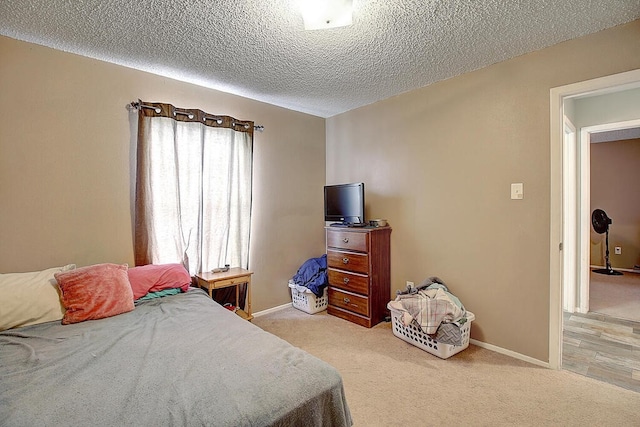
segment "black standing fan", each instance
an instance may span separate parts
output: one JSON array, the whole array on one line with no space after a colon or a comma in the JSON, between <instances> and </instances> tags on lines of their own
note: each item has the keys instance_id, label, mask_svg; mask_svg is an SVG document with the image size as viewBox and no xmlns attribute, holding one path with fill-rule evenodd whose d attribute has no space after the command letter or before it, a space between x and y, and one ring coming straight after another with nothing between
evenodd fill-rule
<instances>
[{"instance_id":1,"label":"black standing fan","mask_svg":"<svg viewBox=\"0 0 640 427\"><path fill-rule=\"evenodd\" d=\"M609 256L609 225L612 224L612 221L603 210L597 209L593 211L591 218L593 227L595 231L599 234L606 233L606 256L605 254L606 268L604 269L600 269L592 270L596 273L604 274L609 275L623 275L623 273L613 270L610 263Z\"/></svg>"}]
</instances>

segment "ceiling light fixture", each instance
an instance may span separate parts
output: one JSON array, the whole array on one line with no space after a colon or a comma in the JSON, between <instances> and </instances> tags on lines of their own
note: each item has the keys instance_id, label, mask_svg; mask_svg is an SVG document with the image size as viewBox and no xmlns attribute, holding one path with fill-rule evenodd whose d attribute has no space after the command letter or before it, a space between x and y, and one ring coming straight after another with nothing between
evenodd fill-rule
<instances>
[{"instance_id":1,"label":"ceiling light fixture","mask_svg":"<svg viewBox=\"0 0 640 427\"><path fill-rule=\"evenodd\" d=\"M304 22L304 26L306 30L313 30L333 28L352 25L352 0L299 0L300 8Z\"/></svg>"}]
</instances>

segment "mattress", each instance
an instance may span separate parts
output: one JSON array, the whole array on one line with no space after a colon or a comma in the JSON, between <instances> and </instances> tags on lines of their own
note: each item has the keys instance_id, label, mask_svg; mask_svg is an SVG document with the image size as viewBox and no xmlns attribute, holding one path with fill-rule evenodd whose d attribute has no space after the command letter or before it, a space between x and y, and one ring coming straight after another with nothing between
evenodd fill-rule
<instances>
[{"instance_id":1,"label":"mattress","mask_svg":"<svg viewBox=\"0 0 640 427\"><path fill-rule=\"evenodd\" d=\"M219 426L348 426L352 424L341 377L332 366L246 321L212 301L202 290L191 288L188 292L138 303L133 311L112 317L63 326L58 320L0 332L0 426L119 426L126 425L149 426L213 425Z\"/></svg>"}]
</instances>

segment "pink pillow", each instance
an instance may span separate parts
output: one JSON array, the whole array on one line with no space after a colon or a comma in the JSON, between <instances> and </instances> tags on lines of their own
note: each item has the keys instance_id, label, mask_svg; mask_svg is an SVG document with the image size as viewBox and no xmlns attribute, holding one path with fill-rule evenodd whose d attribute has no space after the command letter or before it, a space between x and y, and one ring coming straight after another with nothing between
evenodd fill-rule
<instances>
[{"instance_id":1,"label":"pink pillow","mask_svg":"<svg viewBox=\"0 0 640 427\"><path fill-rule=\"evenodd\" d=\"M87 320L99 319L116 315L130 311L134 309L133 297L127 274L127 265L107 264L99 264L69 271L55 273L54 277L57 281L62 294L62 302L66 310L61 324L69 324L81 322Z\"/></svg>"},{"instance_id":2,"label":"pink pillow","mask_svg":"<svg viewBox=\"0 0 640 427\"><path fill-rule=\"evenodd\" d=\"M181 288L183 292L187 291L191 283L191 278L187 270L180 264L161 264L157 265L151 264L148 265L130 268L128 271L128 276L132 291L134 300L141 298L150 292L155 292L172 288Z\"/></svg>"}]
</instances>

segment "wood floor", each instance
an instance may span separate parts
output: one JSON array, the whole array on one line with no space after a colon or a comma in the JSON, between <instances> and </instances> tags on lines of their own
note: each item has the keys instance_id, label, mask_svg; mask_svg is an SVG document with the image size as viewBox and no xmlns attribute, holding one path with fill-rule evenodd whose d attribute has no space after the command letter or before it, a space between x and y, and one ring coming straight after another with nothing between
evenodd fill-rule
<instances>
[{"instance_id":1,"label":"wood floor","mask_svg":"<svg viewBox=\"0 0 640 427\"><path fill-rule=\"evenodd\" d=\"M563 352L562 363L564 369L634 391L640 392L640 322L619 319L601 314L591 312L586 314L570 313L565 312L563 326Z\"/></svg>"}]
</instances>

